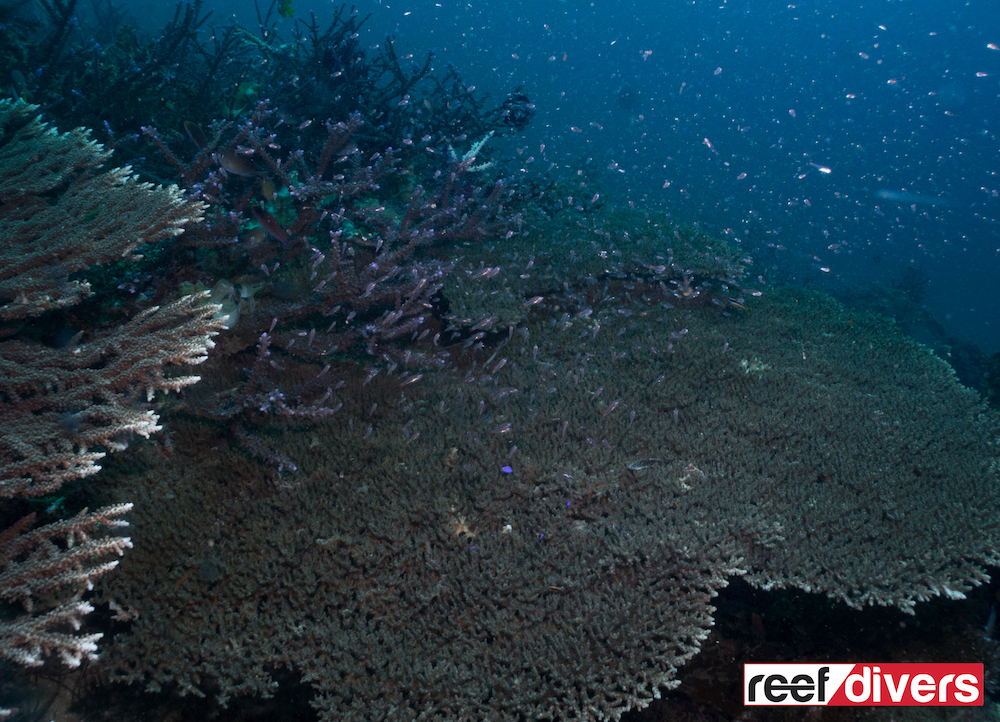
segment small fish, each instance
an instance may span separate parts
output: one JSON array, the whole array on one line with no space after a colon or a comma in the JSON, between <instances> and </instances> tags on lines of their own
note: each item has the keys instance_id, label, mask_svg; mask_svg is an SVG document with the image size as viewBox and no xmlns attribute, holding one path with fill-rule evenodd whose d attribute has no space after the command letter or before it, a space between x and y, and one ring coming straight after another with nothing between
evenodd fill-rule
<instances>
[{"instance_id":1,"label":"small fish","mask_svg":"<svg viewBox=\"0 0 1000 722\"><path fill-rule=\"evenodd\" d=\"M183 125L184 129L191 140L196 144L199 149L205 148L208 144L207 139L200 125L197 124L191 121L184 121Z\"/></svg>"},{"instance_id":2,"label":"small fish","mask_svg":"<svg viewBox=\"0 0 1000 722\"><path fill-rule=\"evenodd\" d=\"M498 401L502 399L511 394L518 393L519 390L515 387L502 387L499 391L493 398L494 401Z\"/></svg>"},{"instance_id":3,"label":"small fish","mask_svg":"<svg viewBox=\"0 0 1000 722\"><path fill-rule=\"evenodd\" d=\"M887 189L883 189L876 192L875 196L881 199L908 204L943 205L951 205L950 199L936 196L929 196Z\"/></svg>"},{"instance_id":4,"label":"small fish","mask_svg":"<svg viewBox=\"0 0 1000 722\"><path fill-rule=\"evenodd\" d=\"M266 177L261 177L261 192L265 199L269 201L273 201L277 194L277 186L272 178Z\"/></svg>"},{"instance_id":5,"label":"small fish","mask_svg":"<svg viewBox=\"0 0 1000 722\"><path fill-rule=\"evenodd\" d=\"M286 18L291 18L294 12L291 0L280 0L278 7L278 12L281 17Z\"/></svg>"},{"instance_id":6,"label":"small fish","mask_svg":"<svg viewBox=\"0 0 1000 722\"><path fill-rule=\"evenodd\" d=\"M628 468L633 471L637 471L646 469L661 463L665 463L663 459L651 457L646 457L633 462L628 465Z\"/></svg>"},{"instance_id":7,"label":"small fish","mask_svg":"<svg viewBox=\"0 0 1000 722\"><path fill-rule=\"evenodd\" d=\"M261 225L250 230L245 237L244 240L249 247L254 248L262 244L268 235L266 231Z\"/></svg>"},{"instance_id":8,"label":"small fish","mask_svg":"<svg viewBox=\"0 0 1000 722\"><path fill-rule=\"evenodd\" d=\"M246 177L258 175L257 169L247 156L238 153L233 149L229 149L218 155L218 162L227 172Z\"/></svg>"},{"instance_id":9,"label":"small fish","mask_svg":"<svg viewBox=\"0 0 1000 722\"><path fill-rule=\"evenodd\" d=\"M23 97L27 89L27 84L26 79L22 72L16 69L11 71L11 92L15 99Z\"/></svg>"},{"instance_id":10,"label":"small fish","mask_svg":"<svg viewBox=\"0 0 1000 722\"><path fill-rule=\"evenodd\" d=\"M290 239L288 234L280 225L273 215L264 209L256 206L251 206L251 212L256 220L265 231L274 238L284 244L288 243Z\"/></svg>"}]
</instances>

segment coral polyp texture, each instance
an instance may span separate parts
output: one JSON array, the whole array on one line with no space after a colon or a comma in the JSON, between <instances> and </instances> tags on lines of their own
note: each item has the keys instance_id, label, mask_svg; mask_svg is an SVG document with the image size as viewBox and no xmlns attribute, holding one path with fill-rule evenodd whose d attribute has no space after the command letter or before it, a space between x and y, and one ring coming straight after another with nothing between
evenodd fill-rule
<instances>
[{"instance_id":1,"label":"coral polyp texture","mask_svg":"<svg viewBox=\"0 0 1000 722\"><path fill-rule=\"evenodd\" d=\"M678 671L710 634L715 591L740 574L759 587L797 587L859 606L882 603L906 610L931 595L958 596L985 579L984 566L995 562L998 539L997 416L959 383L946 365L878 317L847 311L820 293L772 290L743 310L723 310L702 298L670 308L623 300L624 285L612 280L594 292L587 309L544 302L482 350L453 347L454 364L446 370L410 366L371 378L359 367L334 393L340 411L306 428L275 427L259 432L276 451L299 461L297 475L279 475L230 450L216 428L195 420L175 427L171 455L148 445L131 453L129 470L106 475L109 500L132 499L137 545L106 595L133 620L109 647L104 668L115 679L196 695L272 694L278 686L270 671L290 667L317 690L313 703L325 719L617 719L626 710L643 707L678 682ZM632 290L652 295L659 283Z\"/></svg>"}]
</instances>

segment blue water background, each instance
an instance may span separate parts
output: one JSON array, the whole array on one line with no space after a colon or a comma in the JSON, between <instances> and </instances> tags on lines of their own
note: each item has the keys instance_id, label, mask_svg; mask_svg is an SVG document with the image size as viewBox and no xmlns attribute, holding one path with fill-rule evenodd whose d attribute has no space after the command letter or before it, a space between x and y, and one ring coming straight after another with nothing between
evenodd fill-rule
<instances>
[{"instance_id":1,"label":"blue water background","mask_svg":"<svg viewBox=\"0 0 1000 722\"><path fill-rule=\"evenodd\" d=\"M503 147L515 170L574 179L588 199L596 192L610 204L671 211L678 219L707 223L715 232L739 239L758 257L757 273L776 279L785 277L844 294L858 294L877 282L894 283L911 264L931 278L924 303L949 332L991 352L1000 350L1000 52L1000 4L995 0L941 3L928 0L890 0L786 3L777 1L643 2L536 0L358 2L362 14L372 13L361 38L372 47L392 33L401 52L419 58L434 49L436 68L452 62L469 85L491 93L497 102L521 83L539 110L532 127ZM252 2L215 3L212 23L235 17L250 28L257 25ZM133 8L153 29L167 19L168 7L140 1ZM294 0L295 16L329 16L336 3ZM942 203L900 201L878 197L879 190L943 198Z\"/></svg>"}]
</instances>

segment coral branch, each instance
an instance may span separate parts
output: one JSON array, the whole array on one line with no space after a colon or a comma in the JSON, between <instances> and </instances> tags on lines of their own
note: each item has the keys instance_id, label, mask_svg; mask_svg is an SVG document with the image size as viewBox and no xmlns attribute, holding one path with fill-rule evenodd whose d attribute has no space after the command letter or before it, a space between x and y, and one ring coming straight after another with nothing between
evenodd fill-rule
<instances>
[{"instance_id":1,"label":"coral branch","mask_svg":"<svg viewBox=\"0 0 1000 722\"><path fill-rule=\"evenodd\" d=\"M75 598L40 614L35 614L39 599L67 589L77 595L93 586L93 580L117 566L118 561L96 561L110 554L122 555L132 544L128 537L90 538L101 527L112 529L124 527L129 523L117 518L132 509L132 504L119 504L90 513L85 509L74 517L24 532L34 522L34 515L29 515L0 535L0 600L21 603L26 614L12 621L0 623L0 656L27 666L40 666L46 654L57 653L67 666L78 666L84 657L93 659L97 641L103 634L77 635L56 631L69 625L73 630L80 630L82 616L94 610L90 605Z\"/></svg>"},{"instance_id":2,"label":"coral branch","mask_svg":"<svg viewBox=\"0 0 1000 722\"><path fill-rule=\"evenodd\" d=\"M25 323L4 331L13 338L0 343L0 501L52 493L65 482L99 472L97 463L108 451L122 449L133 432L145 436L160 429L157 414L146 406L156 391L176 391L199 380L197 376L170 375L167 366L201 364L224 322L219 306L202 303L208 294L195 294L166 305L150 307L117 329L97 332L82 345L83 330L64 348L43 347L29 332L18 337ZM99 171L109 156L82 128L62 135L39 120L36 106L0 100L0 319L15 322L76 303L91 292L89 283L69 276L90 266L129 254L137 246L178 235L186 222L202 218L203 204L185 201L176 187L163 188L137 182L128 167ZM100 634L75 634L91 606L80 599L95 579L118 565L103 558L131 547L129 538L102 534L128 525L118 518L133 506L120 504L91 513L87 512L31 530L35 515L26 516L0 534L0 601L21 604L26 614L12 621L0 621L0 656L27 666L42 665L45 655L56 654L70 667L93 657Z\"/></svg>"},{"instance_id":3,"label":"coral branch","mask_svg":"<svg viewBox=\"0 0 1000 722\"><path fill-rule=\"evenodd\" d=\"M82 128L60 135L37 118L37 106L0 100L0 236L4 239L0 254L0 320L22 319L76 303L90 294L88 283L69 279L69 275L90 266L127 255L138 246L181 233L184 224L201 219L205 205L186 201L176 186L164 188L138 182L128 166L97 172L109 156Z\"/></svg>"},{"instance_id":4,"label":"coral branch","mask_svg":"<svg viewBox=\"0 0 1000 722\"><path fill-rule=\"evenodd\" d=\"M202 363L223 320L214 318L220 307L196 304L208 294L184 297L169 306L148 309L119 329L94 341L68 349L52 349L18 341L0 343L0 400L0 425L5 429L0 438L0 497L37 496L52 492L66 481L88 476L100 470L96 462L105 455L98 447L121 448L131 432L146 437L159 429L157 415L139 404L150 399L155 391L175 391L200 380L198 376L168 376L163 372L166 365Z\"/></svg>"}]
</instances>

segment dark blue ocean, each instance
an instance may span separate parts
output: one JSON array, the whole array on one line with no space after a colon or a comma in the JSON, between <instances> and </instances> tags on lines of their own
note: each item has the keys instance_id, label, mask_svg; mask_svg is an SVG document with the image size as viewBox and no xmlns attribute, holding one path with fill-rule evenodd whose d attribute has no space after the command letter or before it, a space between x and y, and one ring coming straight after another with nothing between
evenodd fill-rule
<instances>
[{"instance_id":1,"label":"dark blue ocean","mask_svg":"<svg viewBox=\"0 0 1000 722\"><path fill-rule=\"evenodd\" d=\"M1000 141L1000 13L995 2L934 3L927 0L808 2L749 1L669 2L510 0L506 2L402 1L360 2L366 45L377 45L390 33L415 62L432 49L437 69L452 63L467 83L498 101L521 84L538 110L534 122L505 149L510 160L527 171L577 179L608 203L669 211L680 220L700 223L729 239L738 239L767 281L797 283L828 290L848 301L886 295L885 289L916 279L922 289L920 304L948 334L992 354L1000 349ZM251 2L216 3L212 22L223 25L231 15L250 28L257 20ZM165 5L135 3L136 14L157 30L173 10ZM331 12L334 3L294 0L295 17Z\"/></svg>"}]
</instances>

